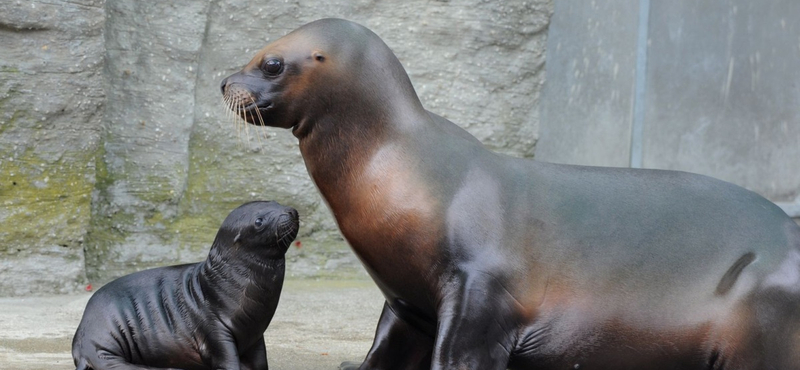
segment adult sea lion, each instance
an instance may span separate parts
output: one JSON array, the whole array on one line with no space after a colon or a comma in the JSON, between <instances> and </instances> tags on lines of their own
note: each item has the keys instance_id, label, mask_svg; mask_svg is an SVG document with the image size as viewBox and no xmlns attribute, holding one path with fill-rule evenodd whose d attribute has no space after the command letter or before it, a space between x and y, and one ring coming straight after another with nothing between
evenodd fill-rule
<instances>
[{"instance_id":1,"label":"adult sea lion","mask_svg":"<svg viewBox=\"0 0 800 370\"><path fill-rule=\"evenodd\" d=\"M458 126L423 108L401 64L379 37L364 27L344 20L326 19L307 24L265 47L240 71L222 81L223 95L248 123L292 129L310 175L330 207L344 235L386 298L373 346L359 369L800 369L800 228L775 205L744 188L703 176L681 172L558 165L509 157L491 152Z\"/></svg>"},{"instance_id":2,"label":"adult sea lion","mask_svg":"<svg viewBox=\"0 0 800 370\"><path fill-rule=\"evenodd\" d=\"M285 265L284 255L298 230L298 214L294 209L272 202L258 201L241 205L229 214L218 231L206 262L150 269L121 277L102 287L90 298L73 340L72 355L78 370L181 368L185 369L268 369L263 335L276 310L283 282Z\"/></svg>"}]
</instances>

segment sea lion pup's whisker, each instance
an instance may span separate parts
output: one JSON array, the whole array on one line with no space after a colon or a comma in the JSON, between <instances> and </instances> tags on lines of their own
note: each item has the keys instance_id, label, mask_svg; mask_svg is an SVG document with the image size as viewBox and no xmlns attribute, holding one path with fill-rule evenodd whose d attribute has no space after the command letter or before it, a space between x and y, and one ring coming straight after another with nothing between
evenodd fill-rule
<instances>
[{"instance_id":1,"label":"sea lion pup's whisker","mask_svg":"<svg viewBox=\"0 0 800 370\"><path fill-rule=\"evenodd\" d=\"M284 237L289 234L290 234L294 231L294 227L292 225L295 223L290 219L288 219L278 224L276 230L277 228L278 233Z\"/></svg>"},{"instance_id":2,"label":"sea lion pup's whisker","mask_svg":"<svg viewBox=\"0 0 800 370\"><path fill-rule=\"evenodd\" d=\"M288 238L292 238L293 239L292 235L294 232L294 230L289 229L280 234L279 235L278 240L281 241L282 241Z\"/></svg>"}]
</instances>

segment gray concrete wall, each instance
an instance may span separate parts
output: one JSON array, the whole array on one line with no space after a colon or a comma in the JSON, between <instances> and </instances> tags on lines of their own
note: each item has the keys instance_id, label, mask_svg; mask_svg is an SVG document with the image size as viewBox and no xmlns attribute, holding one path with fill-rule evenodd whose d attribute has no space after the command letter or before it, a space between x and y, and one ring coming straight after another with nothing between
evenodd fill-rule
<instances>
[{"instance_id":1,"label":"gray concrete wall","mask_svg":"<svg viewBox=\"0 0 800 370\"><path fill-rule=\"evenodd\" d=\"M800 194L800 2L787 0L762 3L742 0L697 2L691 1L652 2L650 36L645 103L646 119L643 162L646 166L657 168L680 169L707 174L744 186L777 201L791 201Z\"/></svg>"},{"instance_id":2,"label":"gray concrete wall","mask_svg":"<svg viewBox=\"0 0 800 370\"><path fill-rule=\"evenodd\" d=\"M548 81L542 92L540 139L536 151L536 159L562 163L624 167L629 165L636 56L638 5L634 1L619 2L557 1L549 30L547 64Z\"/></svg>"},{"instance_id":3,"label":"gray concrete wall","mask_svg":"<svg viewBox=\"0 0 800 370\"><path fill-rule=\"evenodd\" d=\"M22 2L0 0L0 144L0 295L75 290L87 282L102 283L122 274L153 266L202 260L222 219L238 204L253 199L273 199L298 208L302 216L299 247L289 251L288 275L304 277L351 277L365 273L342 239L331 216L308 177L294 137L287 131L268 129L241 133L228 123L219 92L219 81L245 64L259 48L305 23L323 17L342 17L362 23L384 38L406 67L425 106L465 127L493 149L519 156L532 157L538 130L538 97L544 78L544 51L552 0L489 2L475 0L427 1L355 1L334 2L299 1L183 0L150 3L135 0Z\"/></svg>"},{"instance_id":4,"label":"gray concrete wall","mask_svg":"<svg viewBox=\"0 0 800 370\"><path fill-rule=\"evenodd\" d=\"M800 3L790 0L763 3L740 0L710 1L679 0L675 1L645 1L599 5L588 2L556 1L548 43L548 82L543 92L541 137L536 154L537 159L554 162L611 166L629 166L632 157L631 146L636 106L636 63L644 58L643 89L638 101L641 109L641 162L643 167L689 171L709 175L744 186L778 202L792 202L800 193L800 17ZM646 13L644 54L637 52L640 4L650 5Z\"/></svg>"}]
</instances>

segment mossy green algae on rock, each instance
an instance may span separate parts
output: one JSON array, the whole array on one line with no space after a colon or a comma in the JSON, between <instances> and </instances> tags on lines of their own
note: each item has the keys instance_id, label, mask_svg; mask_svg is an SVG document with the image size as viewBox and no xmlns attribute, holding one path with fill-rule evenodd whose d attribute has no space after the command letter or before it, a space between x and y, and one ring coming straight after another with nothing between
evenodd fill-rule
<instances>
[{"instance_id":1,"label":"mossy green algae on rock","mask_svg":"<svg viewBox=\"0 0 800 370\"><path fill-rule=\"evenodd\" d=\"M0 213L0 253L4 256L0 261L0 274L4 280L0 287L0 295L17 295L40 291L61 292L73 291L85 282L83 249L84 237L90 218L91 192L94 186L93 178L92 153L76 153L68 152L55 162L44 160L28 149L17 157L7 150L0 151L0 199L2 206Z\"/></svg>"}]
</instances>

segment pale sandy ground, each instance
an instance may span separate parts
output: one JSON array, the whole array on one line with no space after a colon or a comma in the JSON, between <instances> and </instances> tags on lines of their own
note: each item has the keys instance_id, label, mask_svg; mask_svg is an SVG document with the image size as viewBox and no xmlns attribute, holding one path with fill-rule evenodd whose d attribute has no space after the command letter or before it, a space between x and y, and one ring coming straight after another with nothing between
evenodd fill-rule
<instances>
[{"instance_id":1,"label":"pale sandy ground","mask_svg":"<svg viewBox=\"0 0 800 370\"><path fill-rule=\"evenodd\" d=\"M291 280L285 283L278 310L265 336L270 370L335 370L342 361L362 360L369 348L384 299L372 281L327 281ZM16 298L0 298L0 369L18 370L61 369L75 369L70 352L72 338L90 293L74 295Z\"/></svg>"}]
</instances>

